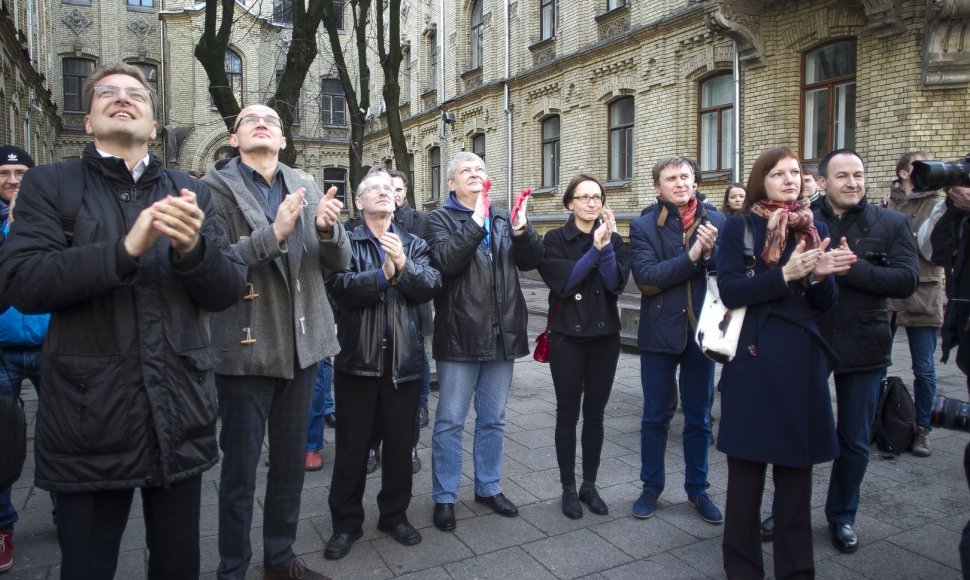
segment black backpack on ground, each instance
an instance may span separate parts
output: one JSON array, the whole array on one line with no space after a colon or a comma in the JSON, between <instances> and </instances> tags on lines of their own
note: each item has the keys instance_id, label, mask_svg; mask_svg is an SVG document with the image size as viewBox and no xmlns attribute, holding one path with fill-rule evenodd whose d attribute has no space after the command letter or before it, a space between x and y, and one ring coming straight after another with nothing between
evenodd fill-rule
<instances>
[{"instance_id":1,"label":"black backpack on ground","mask_svg":"<svg viewBox=\"0 0 970 580\"><path fill-rule=\"evenodd\" d=\"M23 402L19 397L0 396L0 489L5 489L9 487L19 479L26 457L27 446L26 419Z\"/></svg>"},{"instance_id":2,"label":"black backpack on ground","mask_svg":"<svg viewBox=\"0 0 970 580\"><path fill-rule=\"evenodd\" d=\"M873 424L871 440L877 444L879 450L887 454L898 455L910 449L916 436L916 410L914 401L907 388L900 377L890 376L883 381L875 419Z\"/></svg>"}]
</instances>

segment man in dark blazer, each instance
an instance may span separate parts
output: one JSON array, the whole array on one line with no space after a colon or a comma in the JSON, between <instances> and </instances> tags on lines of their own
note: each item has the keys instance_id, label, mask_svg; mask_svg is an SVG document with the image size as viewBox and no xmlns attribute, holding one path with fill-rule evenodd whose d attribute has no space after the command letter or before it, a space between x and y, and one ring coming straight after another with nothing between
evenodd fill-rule
<instances>
[{"instance_id":1,"label":"man in dark blazer","mask_svg":"<svg viewBox=\"0 0 970 580\"><path fill-rule=\"evenodd\" d=\"M202 180L211 188L217 215L246 274L247 289L233 308L212 318L213 347L221 360L215 368L222 428L219 439L223 454L219 494L219 578L244 578L251 558L250 533L257 466L267 425L269 430L270 467L267 479L263 523L265 578L324 578L304 565L293 553L305 470L304 456L310 403L319 361L338 352L333 315L323 282L324 270L343 270L351 259L349 240L337 218L343 203L334 198L335 186L323 197L317 185L279 161L279 152L287 145L277 112L263 105L252 105L239 112L228 144L238 148L240 157L216 162Z\"/></svg>"},{"instance_id":2,"label":"man in dark blazer","mask_svg":"<svg viewBox=\"0 0 970 580\"><path fill-rule=\"evenodd\" d=\"M819 164L819 185L826 191L822 203L814 212L816 221L822 221L828 226L832 240L843 240L858 258L849 271L839 277L839 299L836 305L819 318L818 323L823 336L838 355L839 361L834 370L837 399L837 429L840 454L833 464L825 511L833 544L840 551L850 553L857 550L859 542L853 527L859 502L861 485L868 465L870 435L880 392L880 383L885 370L890 364L891 331L887 305L887 298L906 298L915 292L918 283L919 265L912 227L907 216L868 203L865 186L865 170L862 158L854 151L842 148L826 155Z\"/></svg>"}]
</instances>

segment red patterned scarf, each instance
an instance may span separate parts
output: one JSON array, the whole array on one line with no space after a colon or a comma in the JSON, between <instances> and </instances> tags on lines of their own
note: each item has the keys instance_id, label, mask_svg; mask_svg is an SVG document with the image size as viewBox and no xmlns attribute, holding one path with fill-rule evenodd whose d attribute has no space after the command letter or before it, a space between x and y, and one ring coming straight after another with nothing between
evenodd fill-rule
<instances>
[{"instance_id":1,"label":"red patterned scarf","mask_svg":"<svg viewBox=\"0 0 970 580\"><path fill-rule=\"evenodd\" d=\"M696 195L692 195L685 209L680 212L680 216L682 224L682 228L684 232L687 232L693 224L698 206L698 201Z\"/></svg>"},{"instance_id":2,"label":"red patterned scarf","mask_svg":"<svg viewBox=\"0 0 970 580\"><path fill-rule=\"evenodd\" d=\"M755 203L751 208L752 213L767 220L767 237L761 257L770 268L777 265L784 251L788 237L789 228L794 231L796 242L804 241L806 250L817 248L821 242L816 228L808 199L801 199L791 202L784 202L762 199Z\"/></svg>"}]
</instances>

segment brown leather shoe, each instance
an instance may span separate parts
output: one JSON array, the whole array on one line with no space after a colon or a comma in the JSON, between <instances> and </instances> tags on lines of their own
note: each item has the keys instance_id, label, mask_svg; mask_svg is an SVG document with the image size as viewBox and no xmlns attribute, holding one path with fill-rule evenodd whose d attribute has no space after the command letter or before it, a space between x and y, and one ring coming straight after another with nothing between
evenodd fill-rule
<instances>
[{"instance_id":1,"label":"brown leather shoe","mask_svg":"<svg viewBox=\"0 0 970 580\"><path fill-rule=\"evenodd\" d=\"M322 469L323 465L322 457L319 451L308 451L305 455L305 471L317 471Z\"/></svg>"},{"instance_id":2,"label":"brown leather shoe","mask_svg":"<svg viewBox=\"0 0 970 580\"><path fill-rule=\"evenodd\" d=\"M321 574L311 569L307 568L303 560L299 558L295 558L287 568L264 568L264 580L285 580L290 579L313 580L332 580L331 577Z\"/></svg>"}]
</instances>

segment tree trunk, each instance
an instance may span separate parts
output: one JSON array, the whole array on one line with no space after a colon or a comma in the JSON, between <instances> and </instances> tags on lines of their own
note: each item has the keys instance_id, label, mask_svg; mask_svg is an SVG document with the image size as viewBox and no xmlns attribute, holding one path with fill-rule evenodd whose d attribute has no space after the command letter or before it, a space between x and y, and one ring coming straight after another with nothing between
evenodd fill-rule
<instances>
[{"instance_id":1,"label":"tree trunk","mask_svg":"<svg viewBox=\"0 0 970 580\"><path fill-rule=\"evenodd\" d=\"M390 0L388 8L389 32L386 40L384 32L384 11L377 11L377 34L379 59L384 75L384 86L382 92L386 108L386 117L390 141L397 169L406 175L411 176L411 162L400 116L400 84L399 80L400 66L403 59L400 38L400 0ZM414 184L408 178L408 200L411 206L418 209L415 200Z\"/></svg>"},{"instance_id":2,"label":"tree trunk","mask_svg":"<svg viewBox=\"0 0 970 580\"><path fill-rule=\"evenodd\" d=\"M215 105L228 129L231 131L240 108L229 84L225 68L225 54L228 47L232 25L235 0L221 0L222 18L217 31L216 24L220 0L205 0L204 30L194 50L195 56L205 70L209 83L209 90Z\"/></svg>"}]
</instances>

